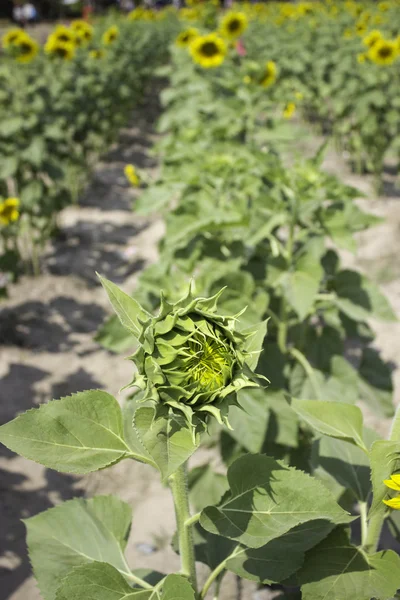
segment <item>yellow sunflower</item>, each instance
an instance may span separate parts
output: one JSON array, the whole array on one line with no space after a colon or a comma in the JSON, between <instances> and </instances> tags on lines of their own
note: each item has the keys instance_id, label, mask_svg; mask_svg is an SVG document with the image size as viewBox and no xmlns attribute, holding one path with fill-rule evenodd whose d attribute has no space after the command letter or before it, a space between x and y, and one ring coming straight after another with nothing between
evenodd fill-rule
<instances>
[{"instance_id":1,"label":"yellow sunflower","mask_svg":"<svg viewBox=\"0 0 400 600\"><path fill-rule=\"evenodd\" d=\"M124 169L124 172L125 176L129 182L132 186L137 187L140 185L140 180L135 168L132 164L127 164Z\"/></svg>"},{"instance_id":2,"label":"yellow sunflower","mask_svg":"<svg viewBox=\"0 0 400 600\"><path fill-rule=\"evenodd\" d=\"M210 34L198 36L191 42L189 47L191 55L194 61L195 62L205 68L212 68L217 67L222 64L227 53L227 46L224 40L217 33L210 33Z\"/></svg>"},{"instance_id":3,"label":"yellow sunflower","mask_svg":"<svg viewBox=\"0 0 400 600\"><path fill-rule=\"evenodd\" d=\"M8 31L3 35L2 40L2 46L5 50L13 46L18 43L19 39L27 34L21 29L17 28L13 28Z\"/></svg>"},{"instance_id":4,"label":"yellow sunflower","mask_svg":"<svg viewBox=\"0 0 400 600\"><path fill-rule=\"evenodd\" d=\"M88 42L93 38L93 27L87 22L83 20L74 20L71 24L71 28L75 33L75 34L79 41Z\"/></svg>"},{"instance_id":5,"label":"yellow sunflower","mask_svg":"<svg viewBox=\"0 0 400 600\"><path fill-rule=\"evenodd\" d=\"M375 44L378 40L383 39L382 33L378 30L373 30L369 32L367 36L363 38L363 44L370 48Z\"/></svg>"},{"instance_id":6,"label":"yellow sunflower","mask_svg":"<svg viewBox=\"0 0 400 600\"><path fill-rule=\"evenodd\" d=\"M384 480L384 484L391 489L400 492L400 474L392 474L389 480ZM400 496L395 497L388 500L382 500L385 504L394 509L400 510Z\"/></svg>"},{"instance_id":7,"label":"yellow sunflower","mask_svg":"<svg viewBox=\"0 0 400 600\"><path fill-rule=\"evenodd\" d=\"M39 52L39 44L34 40L27 34L23 35L25 36L19 38L18 42L14 44L15 52L15 57L18 62L24 63L28 63L32 61Z\"/></svg>"},{"instance_id":8,"label":"yellow sunflower","mask_svg":"<svg viewBox=\"0 0 400 600\"><path fill-rule=\"evenodd\" d=\"M390 3L385 1L383 1L378 3L378 10L382 11L380 12L385 12L389 10L390 8Z\"/></svg>"},{"instance_id":9,"label":"yellow sunflower","mask_svg":"<svg viewBox=\"0 0 400 600\"><path fill-rule=\"evenodd\" d=\"M119 29L115 24L114 26L109 27L109 29L105 31L102 37L103 44L108 45L109 45L116 41L120 34Z\"/></svg>"},{"instance_id":10,"label":"yellow sunflower","mask_svg":"<svg viewBox=\"0 0 400 600\"><path fill-rule=\"evenodd\" d=\"M71 44L75 43L76 36L75 32L68 28L63 25L57 25L55 29L49 36L47 41L51 43L54 42L70 43Z\"/></svg>"},{"instance_id":11,"label":"yellow sunflower","mask_svg":"<svg viewBox=\"0 0 400 600\"><path fill-rule=\"evenodd\" d=\"M296 108L296 106L294 102L288 102L285 107L283 111L283 117L286 119L291 119L295 112Z\"/></svg>"},{"instance_id":12,"label":"yellow sunflower","mask_svg":"<svg viewBox=\"0 0 400 600\"><path fill-rule=\"evenodd\" d=\"M18 220L20 214L19 212L20 200L14 197L10 197L0 202L0 224L7 226L7 225Z\"/></svg>"},{"instance_id":13,"label":"yellow sunflower","mask_svg":"<svg viewBox=\"0 0 400 600\"><path fill-rule=\"evenodd\" d=\"M198 30L195 28L188 28L180 33L176 39L176 45L180 47L186 47L190 45L190 44L199 34Z\"/></svg>"},{"instance_id":14,"label":"yellow sunflower","mask_svg":"<svg viewBox=\"0 0 400 600\"><path fill-rule=\"evenodd\" d=\"M261 86L267 88L271 86L276 80L277 74L277 70L276 63L273 61L268 61L265 66L265 72L260 82Z\"/></svg>"},{"instance_id":15,"label":"yellow sunflower","mask_svg":"<svg viewBox=\"0 0 400 600\"><path fill-rule=\"evenodd\" d=\"M240 37L248 27L248 19L245 13L239 12L228 12L223 18L221 22L220 29L221 34L230 39L234 39Z\"/></svg>"},{"instance_id":16,"label":"yellow sunflower","mask_svg":"<svg viewBox=\"0 0 400 600\"><path fill-rule=\"evenodd\" d=\"M392 64L396 59L398 55L398 50L396 42L390 40L380 39L369 49L368 53L368 57L371 61L376 63L376 64L384 66Z\"/></svg>"},{"instance_id":17,"label":"yellow sunflower","mask_svg":"<svg viewBox=\"0 0 400 600\"><path fill-rule=\"evenodd\" d=\"M357 55L357 59L358 63L362 64L363 63L366 61L368 56L367 53L360 53Z\"/></svg>"},{"instance_id":18,"label":"yellow sunflower","mask_svg":"<svg viewBox=\"0 0 400 600\"><path fill-rule=\"evenodd\" d=\"M75 47L74 43L68 42L58 41L55 39L49 39L46 43L45 48L45 52L51 56L63 59L64 60L72 60L75 55Z\"/></svg>"}]
</instances>

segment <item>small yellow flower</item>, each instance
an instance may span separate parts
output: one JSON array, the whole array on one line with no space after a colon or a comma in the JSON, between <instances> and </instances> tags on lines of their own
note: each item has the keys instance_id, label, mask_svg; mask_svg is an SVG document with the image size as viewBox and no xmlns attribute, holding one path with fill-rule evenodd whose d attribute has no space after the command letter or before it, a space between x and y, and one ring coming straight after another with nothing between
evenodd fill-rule
<instances>
[{"instance_id":1,"label":"small yellow flower","mask_svg":"<svg viewBox=\"0 0 400 600\"><path fill-rule=\"evenodd\" d=\"M199 31L195 28L191 27L181 32L176 39L176 45L180 47L188 47L193 40L199 35Z\"/></svg>"},{"instance_id":2,"label":"small yellow flower","mask_svg":"<svg viewBox=\"0 0 400 600\"><path fill-rule=\"evenodd\" d=\"M243 83L247 85L251 84L252 80L252 79L249 75L245 75L243 78Z\"/></svg>"},{"instance_id":3,"label":"small yellow flower","mask_svg":"<svg viewBox=\"0 0 400 600\"><path fill-rule=\"evenodd\" d=\"M367 26L366 26L365 22L361 21L357 23L356 26L355 30L357 34L361 36L365 34L367 30Z\"/></svg>"},{"instance_id":4,"label":"small yellow flower","mask_svg":"<svg viewBox=\"0 0 400 600\"><path fill-rule=\"evenodd\" d=\"M302 92L298 91L296 91L295 94L294 93L296 99L300 101L303 100L304 96Z\"/></svg>"},{"instance_id":5,"label":"small yellow flower","mask_svg":"<svg viewBox=\"0 0 400 600\"><path fill-rule=\"evenodd\" d=\"M220 29L221 34L225 36L230 39L234 39L240 37L248 27L248 20L246 14L239 12L228 12L223 18L221 22Z\"/></svg>"},{"instance_id":6,"label":"small yellow flower","mask_svg":"<svg viewBox=\"0 0 400 600\"><path fill-rule=\"evenodd\" d=\"M267 88L273 84L276 80L277 74L277 70L276 63L273 61L268 61L265 66L265 73L263 77L260 82L261 86Z\"/></svg>"},{"instance_id":7,"label":"small yellow flower","mask_svg":"<svg viewBox=\"0 0 400 600\"><path fill-rule=\"evenodd\" d=\"M103 58L105 55L105 51L102 49L94 49L89 52L89 54L90 58L98 60L99 59Z\"/></svg>"},{"instance_id":8,"label":"small yellow flower","mask_svg":"<svg viewBox=\"0 0 400 600\"><path fill-rule=\"evenodd\" d=\"M383 1L378 3L378 10L382 11L380 12L385 12L389 10L390 6L390 3L385 1Z\"/></svg>"},{"instance_id":9,"label":"small yellow flower","mask_svg":"<svg viewBox=\"0 0 400 600\"><path fill-rule=\"evenodd\" d=\"M140 180L137 174L135 167L131 164L127 164L124 169L124 173L127 179L132 186L137 187L140 185Z\"/></svg>"},{"instance_id":10,"label":"small yellow flower","mask_svg":"<svg viewBox=\"0 0 400 600\"><path fill-rule=\"evenodd\" d=\"M220 36L215 33L210 33L210 34L198 36L191 42L189 47L192 58L195 62L204 68L212 68L220 66L224 61L227 51L227 46L224 40Z\"/></svg>"},{"instance_id":11,"label":"small yellow flower","mask_svg":"<svg viewBox=\"0 0 400 600\"><path fill-rule=\"evenodd\" d=\"M361 64L365 62L367 58L367 53L359 53L357 56L357 62Z\"/></svg>"},{"instance_id":12,"label":"small yellow flower","mask_svg":"<svg viewBox=\"0 0 400 600\"><path fill-rule=\"evenodd\" d=\"M60 58L64 60L72 60L75 55L75 44L70 42L57 41L55 38L47 40L45 47L45 52L51 56L54 57Z\"/></svg>"},{"instance_id":13,"label":"small yellow flower","mask_svg":"<svg viewBox=\"0 0 400 600\"><path fill-rule=\"evenodd\" d=\"M353 31L350 29L346 29L343 34L343 38L346 39L352 39L353 37Z\"/></svg>"},{"instance_id":14,"label":"small yellow flower","mask_svg":"<svg viewBox=\"0 0 400 600\"><path fill-rule=\"evenodd\" d=\"M27 34L21 29L17 28L13 28L8 31L3 35L2 40L2 46L5 50L13 46L18 43L22 36L22 38Z\"/></svg>"},{"instance_id":15,"label":"small yellow flower","mask_svg":"<svg viewBox=\"0 0 400 600\"><path fill-rule=\"evenodd\" d=\"M296 106L294 102L288 102L285 107L284 111L283 112L283 117L286 119L291 119L295 112L296 108Z\"/></svg>"},{"instance_id":16,"label":"small yellow flower","mask_svg":"<svg viewBox=\"0 0 400 600\"><path fill-rule=\"evenodd\" d=\"M368 54L368 58L373 62L379 65L384 66L392 64L396 60L398 53L397 45L395 41L380 39L369 49Z\"/></svg>"},{"instance_id":17,"label":"small yellow flower","mask_svg":"<svg viewBox=\"0 0 400 600\"><path fill-rule=\"evenodd\" d=\"M384 484L391 489L400 492L400 474L392 474L389 480L384 480ZM395 497L388 500L382 500L385 504L394 509L400 510L400 496Z\"/></svg>"},{"instance_id":18,"label":"small yellow flower","mask_svg":"<svg viewBox=\"0 0 400 600\"><path fill-rule=\"evenodd\" d=\"M119 36L119 29L118 27L114 25L109 28L109 29L105 31L102 37L103 44L108 45L109 45L116 41L116 40Z\"/></svg>"},{"instance_id":19,"label":"small yellow flower","mask_svg":"<svg viewBox=\"0 0 400 600\"><path fill-rule=\"evenodd\" d=\"M375 45L375 44L378 40L383 39L382 33L378 30L372 30L367 36L363 38L363 44L370 48Z\"/></svg>"},{"instance_id":20,"label":"small yellow flower","mask_svg":"<svg viewBox=\"0 0 400 600\"><path fill-rule=\"evenodd\" d=\"M20 201L18 198L10 197L1 202L0 203L0 224L7 226L7 225L18 220L20 214L19 211Z\"/></svg>"}]
</instances>

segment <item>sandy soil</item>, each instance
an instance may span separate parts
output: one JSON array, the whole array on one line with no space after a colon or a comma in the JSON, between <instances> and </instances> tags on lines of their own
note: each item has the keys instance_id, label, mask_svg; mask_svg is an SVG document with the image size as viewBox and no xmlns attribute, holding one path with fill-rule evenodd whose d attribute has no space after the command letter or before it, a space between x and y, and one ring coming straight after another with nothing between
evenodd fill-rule
<instances>
[{"instance_id":1,"label":"sandy soil","mask_svg":"<svg viewBox=\"0 0 400 600\"><path fill-rule=\"evenodd\" d=\"M130 363L99 348L92 336L109 311L108 303L96 280L95 269L131 291L138 273L148 262L157 260L156 243L163 231L162 223L132 216L131 207L134 193L126 183L122 171L127 161L152 171L156 166L148 151L156 138L153 127L157 111L156 103L149 98L149 103L132 115L132 125L121 132L120 140L98 165L79 206L66 209L60 217L62 235L51 244L42 262L43 274L36 279L24 278L12 289L10 298L0 308L0 424L8 421L20 412L45 401L89 388L102 388L118 396L118 391L131 377L132 368ZM56 473L14 455L2 446L0 455L0 600L41 600L31 573L25 546L25 531L20 519L33 515L59 502L77 495L92 495L96 493L115 493L132 504L134 517L132 535L126 552L132 568L146 566L167 572L178 569L177 559L167 543L175 528L173 508L168 490L159 483L157 475L148 467L127 461L103 473L81 478ZM345 257L349 264L355 263L379 281L400 316L400 266L397 258L400 248L400 195L393 185L393 177L388 173L385 198L373 198L369 178L352 175L342 158L328 150L325 166L369 194L369 198L362 201L366 208L387 218L385 224L361 235L357 258ZM376 344L395 367L400 350L400 324L374 323L378 335ZM265 600L272 597L268 592L255 591L255 586L245 583L241 598L248 600ZM238 599L235 577L229 576L224 587L224 600ZM395 370L396 402L400 401L400 369Z\"/></svg>"}]
</instances>

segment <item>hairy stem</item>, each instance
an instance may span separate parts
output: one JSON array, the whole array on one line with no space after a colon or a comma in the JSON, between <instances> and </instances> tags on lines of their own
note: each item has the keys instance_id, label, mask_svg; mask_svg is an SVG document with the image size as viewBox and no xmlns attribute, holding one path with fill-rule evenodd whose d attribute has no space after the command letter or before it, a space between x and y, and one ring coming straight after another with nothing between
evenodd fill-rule
<instances>
[{"instance_id":1,"label":"hairy stem","mask_svg":"<svg viewBox=\"0 0 400 600\"><path fill-rule=\"evenodd\" d=\"M361 530L361 544L363 548L366 544L368 531L367 514L367 503L365 502L360 502L359 505L360 510Z\"/></svg>"},{"instance_id":2,"label":"hairy stem","mask_svg":"<svg viewBox=\"0 0 400 600\"><path fill-rule=\"evenodd\" d=\"M197 595L197 580L195 564L195 557L191 517L189 507L187 477L187 472L186 465L183 465L169 478L175 507L181 562L181 573L188 578Z\"/></svg>"},{"instance_id":3,"label":"hairy stem","mask_svg":"<svg viewBox=\"0 0 400 600\"><path fill-rule=\"evenodd\" d=\"M321 397L320 392L320 388L313 369L311 365L308 361L306 357L296 348L291 348L290 353L302 366L306 372L309 378L317 398L318 399Z\"/></svg>"}]
</instances>

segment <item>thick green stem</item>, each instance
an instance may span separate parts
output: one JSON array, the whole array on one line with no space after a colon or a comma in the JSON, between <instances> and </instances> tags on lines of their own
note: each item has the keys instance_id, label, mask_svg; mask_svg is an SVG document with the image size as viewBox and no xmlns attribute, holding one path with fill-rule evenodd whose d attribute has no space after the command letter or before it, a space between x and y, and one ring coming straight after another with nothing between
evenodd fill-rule
<instances>
[{"instance_id":1,"label":"thick green stem","mask_svg":"<svg viewBox=\"0 0 400 600\"><path fill-rule=\"evenodd\" d=\"M286 299L282 294L280 309L280 313L279 317L280 321L280 325L278 331L278 344L281 352L286 354L287 350L288 319L288 308ZM286 257L289 269L290 269L293 257L294 241L294 234L296 218L296 215L294 211L290 225L286 249Z\"/></svg>"},{"instance_id":2,"label":"thick green stem","mask_svg":"<svg viewBox=\"0 0 400 600\"><path fill-rule=\"evenodd\" d=\"M368 531L365 544L365 550L369 553L373 553L377 550L385 517L386 509L385 505L382 502L382 505L372 516L368 523Z\"/></svg>"},{"instance_id":3,"label":"thick green stem","mask_svg":"<svg viewBox=\"0 0 400 600\"><path fill-rule=\"evenodd\" d=\"M367 509L368 507L366 502L360 502L359 506L360 508L361 531L361 544L363 548L366 544L367 540L368 529L367 516Z\"/></svg>"},{"instance_id":4,"label":"thick green stem","mask_svg":"<svg viewBox=\"0 0 400 600\"><path fill-rule=\"evenodd\" d=\"M187 474L186 465L182 465L170 478L171 489L174 501L179 541L179 549L181 560L181 573L188 578L197 596L197 580L195 562L195 556L193 538L192 525L190 521L191 515L190 515L188 495Z\"/></svg>"}]
</instances>

